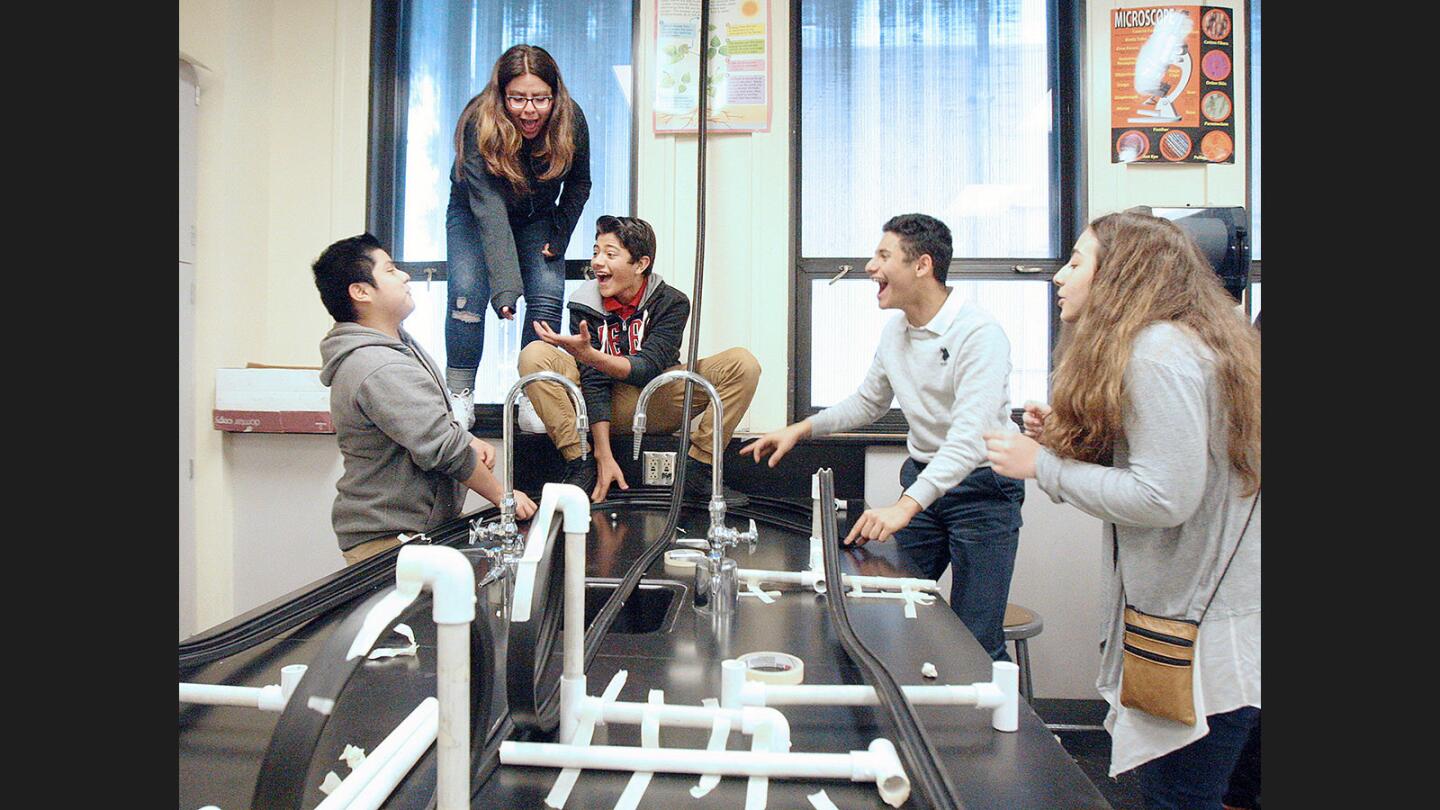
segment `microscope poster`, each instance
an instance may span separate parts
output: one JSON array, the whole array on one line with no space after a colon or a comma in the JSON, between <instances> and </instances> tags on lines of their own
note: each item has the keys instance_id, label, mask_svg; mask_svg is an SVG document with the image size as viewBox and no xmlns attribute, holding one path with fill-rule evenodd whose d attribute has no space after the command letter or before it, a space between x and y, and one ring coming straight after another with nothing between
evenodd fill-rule
<instances>
[{"instance_id":1,"label":"microscope poster","mask_svg":"<svg viewBox=\"0 0 1440 810\"><path fill-rule=\"evenodd\" d=\"M770 38L770 7L773 0L711 0L709 28L703 39L709 73L706 104L709 132L769 132L771 107L770 88L771 57ZM656 0L656 74L654 82L654 131L658 133L693 133L698 131L700 43L700 0Z\"/></svg>"},{"instance_id":2,"label":"microscope poster","mask_svg":"<svg viewBox=\"0 0 1440 810\"><path fill-rule=\"evenodd\" d=\"M1112 114L1111 163L1200 163L1233 164L1235 160L1235 94L1237 66L1234 62L1234 9L1206 6L1166 6L1111 9L1111 84Z\"/></svg>"}]
</instances>

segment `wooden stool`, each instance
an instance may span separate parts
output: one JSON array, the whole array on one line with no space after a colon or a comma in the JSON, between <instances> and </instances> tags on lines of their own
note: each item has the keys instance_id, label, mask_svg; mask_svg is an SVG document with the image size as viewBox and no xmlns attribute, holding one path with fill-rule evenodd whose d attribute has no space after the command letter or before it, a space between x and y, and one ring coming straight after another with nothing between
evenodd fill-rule
<instances>
[{"instance_id":1,"label":"wooden stool","mask_svg":"<svg viewBox=\"0 0 1440 810\"><path fill-rule=\"evenodd\" d=\"M1019 689L1027 702L1033 702L1033 686L1026 640L1041 633L1043 629L1043 620L1037 613L1020 605L1007 603L1003 624L1004 639L1015 643L1016 656L1020 669Z\"/></svg>"}]
</instances>

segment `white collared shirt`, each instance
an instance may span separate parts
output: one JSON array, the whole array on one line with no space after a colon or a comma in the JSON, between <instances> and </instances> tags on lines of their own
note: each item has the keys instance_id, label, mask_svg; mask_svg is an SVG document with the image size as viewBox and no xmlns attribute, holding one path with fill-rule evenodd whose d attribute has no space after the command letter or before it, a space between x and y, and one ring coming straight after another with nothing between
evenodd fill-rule
<instances>
[{"instance_id":1,"label":"white collared shirt","mask_svg":"<svg viewBox=\"0 0 1440 810\"><path fill-rule=\"evenodd\" d=\"M885 326L870 368L856 393L811 417L812 433L818 437L868 424L887 412L893 399L908 420L907 448L911 457L928 465L905 493L926 508L978 467L988 465L983 433L1019 431L1010 418L1008 386L1011 367L1009 340L996 320L952 288L940 310L924 326L911 326L902 311L895 313Z\"/></svg>"}]
</instances>

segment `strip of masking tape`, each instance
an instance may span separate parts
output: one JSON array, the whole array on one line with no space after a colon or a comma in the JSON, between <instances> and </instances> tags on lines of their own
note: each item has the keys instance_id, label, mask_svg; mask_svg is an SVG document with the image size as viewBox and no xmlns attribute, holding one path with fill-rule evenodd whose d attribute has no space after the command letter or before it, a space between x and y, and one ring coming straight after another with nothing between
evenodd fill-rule
<instances>
[{"instance_id":1,"label":"strip of masking tape","mask_svg":"<svg viewBox=\"0 0 1440 810\"><path fill-rule=\"evenodd\" d=\"M804 663L800 658L783 652L761 651L743 654L738 658L745 667L745 680L770 684L793 685L803 683Z\"/></svg>"},{"instance_id":2,"label":"strip of masking tape","mask_svg":"<svg viewBox=\"0 0 1440 810\"><path fill-rule=\"evenodd\" d=\"M366 760L366 753L364 749L352 744L346 744L345 748L337 760L346 762L347 766L352 770L357 768Z\"/></svg>"},{"instance_id":3,"label":"strip of masking tape","mask_svg":"<svg viewBox=\"0 0 1440 810\"><path fill-rule=\"evenodd\" d=\"M730 728L730 719L725 716L716 716L713 722L711 733L707 746L708 751L724 751ZM721 778L720 774L703 774L696 785L690 788L690 794L695 798L700 798L706 795L718 785ZM719 707L719 701L714 698L703 698L702 705L713 709Z\"/></svg>"},{"instance_id":4,"label":"strip of masking tape","mask_svg":"<svg viewBox=\"0 0 1440 810\"><path fill-rule=\"evenodd\" d=\"M343 780L332 770L327 772L326 776L319 787L319 790L327 796L339 787Z\"/></svg>"},{"instance_id":5,"label":"strip of masking tape","mask_svg":"<svg viewBox=\"0 0 1440 810\"><path fill-rule=\"evenodd\" d=\"M747 580L747 590L740 595L749 595L758 597L761 602L765 604L772 604L776 601L774 597L779 595L780 591L766 591L760 587L760 581L755 579Z\"/></svg>"},{"instance_id":6,"label":"strip of masking tape","mask_svg":"<svg viewBox=\"0 0 1440 810\"><path fill-rule=\"evenodd\" d=\"M651 689L648 693L647 708L642 712L641 733L641 746L645 748L659 748L659 730L660 726L658 712L655 707L663 706L663 690ZM635 771L615 805L615 810L636 810L654 774L648 771Z\"/></svg>"},{"instance_id":7,"label":"strip of masking tape","mask_svg":"<svg viewBox=\"0 0 1440 810\"><path fill-rule=\"evenodd\" d=\"M398 648L377 648L371 651L366 659L371 660L400 656L416 656L418 649L413 630L407 623L397 623L393 629L397 633L403 636L410 642L409 646Z\"/></svg>"},{"instance_id":8,"label":"strip of masking tape","mask_svg":"<svg viewBox=\"0 0 1440 810\"><path fill-rule=\"evenodd\" d=\"M599 704L586 700L586 705L581 711L575 736L571 744L578 746L588 746L592 738L595 724L600 715L604 703L612 702L616 699L628 676L628 671L621 669L614 675L601 696ZM562 808L579 776L581 768L566 768L561 771L545 800L546 805L552 808Z\"/></svg>"},{"instance_id":9,"label":"strip of masking tape","mask_svg":"<svg viewBox=\"0 0 1440 810\"><path fill-rule=\"evenodd\" d=\"M767 807L768 787L768 777L762 776L750 776L747 782L747 788L745 810L763 810ZM763 727L756 730L752 737L751 751L775 751L772 730L768 727Z\"/></svg>"},{"instance_id":10,"label":"strip of masking tape","mask_svg":"<svg viewBox=\"0 0 1440 810\"><path fill-rule=\"evenodd\" d=\"M664 555L664 566L679 571L693 570L698 561L704 557L704 552L694 549L685 548L666 551Z\"/></svg>"},{"instance_id":11,"label":"strip of masking tape","mask_svg":"<svg viewBox=\"0 0 1440 810\"><path fill-rule=\"evenodd\" d=\"M838 810L838 808L828 796L824 790L814 794L808 794L807 798L816 810Z\"/></svg>"},{"instance_id":12,"label":"strip of masking tape","mask_svg":"<svg viewBox=\"0 0 1440 810\"><path fill-rule=\"evenodd\" d=\"M914 590L909 585L903 586L900 592L863 591L859 585L847 593L848 597L859 598L901 599L905 601L904 610L906 618L912 619L917 617L915 604L928 605L933 604L936 597L934 595Z\"/></svg>"}]
</instances>

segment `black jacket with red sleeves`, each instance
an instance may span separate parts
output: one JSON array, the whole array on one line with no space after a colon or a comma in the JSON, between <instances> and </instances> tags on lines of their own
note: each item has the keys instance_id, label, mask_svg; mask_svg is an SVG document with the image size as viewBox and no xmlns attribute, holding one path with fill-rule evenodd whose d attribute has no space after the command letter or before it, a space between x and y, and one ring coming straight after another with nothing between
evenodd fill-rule
<instances>
[{"instance_id":1,"label":"black jacket with red sleeves","mask_svg":"<svg viewBox=\"0 0 1440 810\"><path fill-rule=\"evenodd\" d=\"M578 334L581 320L588 322L593 347L610 355L628 357L631 364L630 375L618 381L640 388L664 371L679 364L679 349L690 310L690 303L686 295L663 281L657 272L649 275L645 292L635 312L628 319L604 308L596 280L586 280L572 295L568 305L571 313L569 334ZM596 369L580 364L581 386L590 422L611 421L611 385L618 380Z\"/></svg>"}]
</instances>

